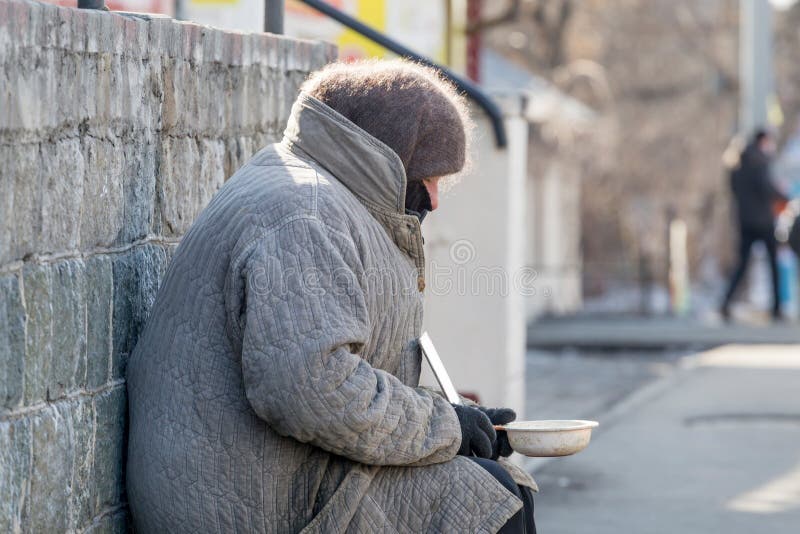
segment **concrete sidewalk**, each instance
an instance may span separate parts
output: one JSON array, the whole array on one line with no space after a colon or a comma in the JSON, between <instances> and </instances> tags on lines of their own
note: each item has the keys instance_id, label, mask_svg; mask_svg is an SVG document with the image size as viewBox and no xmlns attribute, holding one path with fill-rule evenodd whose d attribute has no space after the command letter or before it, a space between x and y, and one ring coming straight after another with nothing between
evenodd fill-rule
<instances>
[{"instance_id":1,"label":"concrete sidewalk","mask_svg":"<svg viewBox=\"0 0 800 534\"><path fill-rule=\"evenodd\" d=\"M599 419L601 425L588 449L574 456L540 463L534 472L541 489L536 502L537 523L544 534L615 533L800 533L800 346L727 346L685 359L677 371L642 388Z\"/></svg>"},{"instance_id":2,"label":"concrete sidewalk","mask_svg":"<svg viewBox=\"0 0 800 534\"><path fill-rule=\"evenodd\" d=\"M528 328L528 347L543 349L566 347L601 349L654 349L692 347L698 350L727 344L800 344L800 325L790 322L759 325L733 322L723 323L717 321L663 317L578 317L544 318L530 324Z\"/></svg>"}]
</instances>

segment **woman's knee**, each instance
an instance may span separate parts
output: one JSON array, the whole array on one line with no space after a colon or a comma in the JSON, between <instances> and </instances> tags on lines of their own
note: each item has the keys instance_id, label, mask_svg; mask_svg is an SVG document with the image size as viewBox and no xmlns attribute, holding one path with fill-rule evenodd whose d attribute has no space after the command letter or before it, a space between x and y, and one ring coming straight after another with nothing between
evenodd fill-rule
<instances>
[{"instance_id":1,"label":"woman's knee","mask_svg":"<svg viewBox=\"0 0 800 534\"><path fill-rule=\"evenodd\" d=\"M497 462L489 459L474 457L469 458L474 461L490 474L509 491L522 500L522 495L519 487L510 474Z\"/></svg>"}]
</instances>

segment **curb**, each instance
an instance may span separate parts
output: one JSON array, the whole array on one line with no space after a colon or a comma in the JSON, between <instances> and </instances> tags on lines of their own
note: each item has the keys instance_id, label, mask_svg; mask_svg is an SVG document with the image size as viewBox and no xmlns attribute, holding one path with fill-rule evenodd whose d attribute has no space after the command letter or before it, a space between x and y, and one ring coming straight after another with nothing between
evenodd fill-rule
<instances>
[{"instance_id":1,"label":"curb","mask_svg":"<svg viewBox=\"0 0 800 534\"><path fill-rule=\"evenodd\" d=\"M672 389L689 376L695 370L699 367L697 363L703 352L699 352L682 358L670 374L656 379L636 390L610 407L601 418L597 417L601 424L593 433L594 439L610 430L628 414L637 409L657 399ZM522 468L533 475L540 471L552 461L559 457L550 457L530 458L526 457L521 463Z\"/></svg>"}]
</instances>

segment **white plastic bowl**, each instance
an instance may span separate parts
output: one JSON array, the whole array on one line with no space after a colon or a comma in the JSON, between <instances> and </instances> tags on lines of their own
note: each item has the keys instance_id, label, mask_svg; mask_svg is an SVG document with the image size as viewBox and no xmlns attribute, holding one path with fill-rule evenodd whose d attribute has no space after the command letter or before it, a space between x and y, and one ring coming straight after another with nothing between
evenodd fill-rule
<instances>
[{"instance_id":1,"label":"white plastic bowl","mask_svg":"<svg viewBox=\"0 0 800 534\"><path fill-rule=\"evenodd\" d=\"M525 421L513 422L496 428L507 432L511 447L518 453L532 457L555 457L572 455L586 448L590 441L592 430L600 424L594 421L574 420L542 420L538 421Z\"/></svg>"}]
</instances>

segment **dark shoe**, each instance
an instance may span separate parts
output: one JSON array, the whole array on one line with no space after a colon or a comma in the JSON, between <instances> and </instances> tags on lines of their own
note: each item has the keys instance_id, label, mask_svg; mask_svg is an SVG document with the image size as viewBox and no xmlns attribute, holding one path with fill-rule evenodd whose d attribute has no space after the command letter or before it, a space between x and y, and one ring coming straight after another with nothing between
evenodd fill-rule
<instances>
[{"instance_id":1,"label":"dark shoe","mask_svg":"<svg viewBox=\"0 0 800 534\"><path fill-rule=\"evenodd\" d=\"M730 321L731 317L730 310L728 306L724 305L720 308L719 312L723 320L723 321L727 322Z\"/></svg>"}]
</instances>

